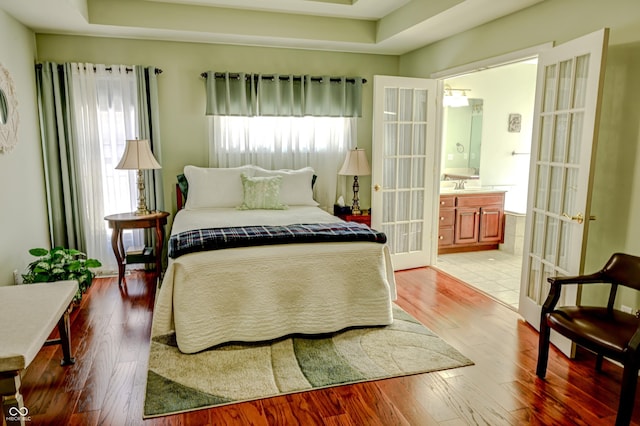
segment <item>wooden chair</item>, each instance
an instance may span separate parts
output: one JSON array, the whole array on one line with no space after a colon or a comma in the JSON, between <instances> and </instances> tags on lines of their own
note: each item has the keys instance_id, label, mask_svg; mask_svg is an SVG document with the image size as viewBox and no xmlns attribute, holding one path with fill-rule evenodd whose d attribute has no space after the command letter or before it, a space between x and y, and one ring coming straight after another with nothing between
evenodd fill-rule
<instances>
[{"instance_id":1,"label":"wooden chair","mask_svg":"<svg viewBox=\"0 0 640 426\"><path fill-rule=\"evenodd\" d=\"M616 425L628 425L632 415L640 365L640 320L637 314L626 313L613 308L619 285L640 291L640 257L615 252L601 270L592 274L573 277L551 277L547 279L551 286L549 294L542 308L540 327L538 360L536 373L539 378L545 378L547 366L549 347L550 329L554 330L581 346L597 354L596 370L601 371L603 356L618 361L624 366ZM571 284L586 284L607 283L611 285L607 307L579 306L556 307L563 286Z\"/></svg>"}]
</instances>

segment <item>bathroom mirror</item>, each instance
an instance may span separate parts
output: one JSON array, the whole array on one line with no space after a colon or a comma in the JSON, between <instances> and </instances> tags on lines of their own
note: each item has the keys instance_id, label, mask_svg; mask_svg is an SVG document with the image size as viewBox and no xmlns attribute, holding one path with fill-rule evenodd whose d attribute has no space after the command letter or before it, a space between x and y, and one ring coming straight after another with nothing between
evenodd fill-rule
<instances>
[{"instance_id":1,"label":"bathroom mirror","mask_svg":"<svg viewBox=\"0 0 640 426\"><path fill-rule=\"evenodd\" d=\"M480 166L482 131L483 99L470 99L468 106L444 108L443 144L441 169L442 173L441 180L470 179L480 179Z\"/></svg>"},{"instance_id":2,"label":"bathroom mirror","mask_svg":"<svg viewBox=\"0 0 640 426\"><path fill-rule=\"evenodd\" d=\"M13 81L7 69L0 63L0 152L11 151L17 142L18 116L18 104Z\"/></svg>"}]
</instances>

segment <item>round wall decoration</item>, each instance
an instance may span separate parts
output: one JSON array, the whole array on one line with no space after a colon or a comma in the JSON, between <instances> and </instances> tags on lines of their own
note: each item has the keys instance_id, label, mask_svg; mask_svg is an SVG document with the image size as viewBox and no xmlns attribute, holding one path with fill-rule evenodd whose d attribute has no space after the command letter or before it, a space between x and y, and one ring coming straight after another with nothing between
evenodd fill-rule
<instances>
[{"instance_id":1,"label":"round wall decoration","mask_svg":"<svg viewBox=\"0 0 640 426\"><path fill-rule=\"evenodd\" d=\"M0 152L7 152L13 149L17 142L17 134L19 119L17 98L13 81L9 72L1 63L0 66Z\"/></svg>"}]
</instances>

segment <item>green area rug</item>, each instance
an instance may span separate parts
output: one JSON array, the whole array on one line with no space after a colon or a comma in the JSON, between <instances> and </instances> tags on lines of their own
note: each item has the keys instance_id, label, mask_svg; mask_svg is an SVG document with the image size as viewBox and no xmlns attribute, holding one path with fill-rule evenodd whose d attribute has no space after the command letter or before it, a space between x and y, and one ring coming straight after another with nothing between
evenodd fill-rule
<instances>
[{"instance_id":1,"label":"green area rug","mask_svg":"<svg viewBox=\"0 0 640 426\"><path fill-rule=\"evenodd\" d=\"M144 418L160 416L286 394L353 383L421 373L472 365L472 362L400 308L394 305L394 323L388 326L349 329L341 332L319 336L293 336L269 342L221 345L195 354L183 354L178 349L173 334L153 338L151 344L144 411Z\"/></svg>"}]
</instances>

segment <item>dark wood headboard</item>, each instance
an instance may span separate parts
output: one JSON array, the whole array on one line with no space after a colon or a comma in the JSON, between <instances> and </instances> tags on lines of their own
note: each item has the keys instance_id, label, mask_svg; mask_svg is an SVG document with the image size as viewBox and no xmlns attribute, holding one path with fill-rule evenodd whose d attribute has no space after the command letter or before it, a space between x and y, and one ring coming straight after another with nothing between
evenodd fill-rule
<instances>
[{"instance_id":1,"label":"dark wood headboard","mask_svg":"<svg viewBox=\"0 0 640 426\"><path fill-rule=\"evenodd\" d=\"M177 209L178 211L182 209L184 207L184 203L185 201L181 190L179 184L176 183L175 187L176 189L176 195Z\"/></svg>"}]
</instances>

